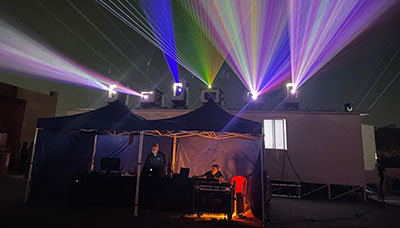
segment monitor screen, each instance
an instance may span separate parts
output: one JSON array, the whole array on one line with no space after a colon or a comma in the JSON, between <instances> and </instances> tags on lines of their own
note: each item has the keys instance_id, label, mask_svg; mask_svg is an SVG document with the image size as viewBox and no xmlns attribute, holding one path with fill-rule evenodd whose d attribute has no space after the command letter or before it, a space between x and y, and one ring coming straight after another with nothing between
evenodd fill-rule
<instances>
[{"instance_id":1,"label":"monitor screen","mask_svg":"<svg viewBox=\"0 0 400 228\"><path fill-rule=\"evenodd\" d=\"M190 169L188 168L181 168L180 171L180 175L181 177L185 177L188 178L189 176Z\"/></svg>"}]
</instances>

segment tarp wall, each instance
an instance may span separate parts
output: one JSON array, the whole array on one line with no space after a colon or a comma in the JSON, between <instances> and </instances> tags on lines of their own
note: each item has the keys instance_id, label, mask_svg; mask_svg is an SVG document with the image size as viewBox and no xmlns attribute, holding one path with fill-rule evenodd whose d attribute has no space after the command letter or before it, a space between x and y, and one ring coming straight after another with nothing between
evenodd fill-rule
<instances>
[{"instance_id":1,"label":"tarp wall","mask_svg":"<svg viewBox=\"0 0 400 228\"><path fill-rule=\"evenodd\" d=\"M132 136L132 143L133 144L129 145L129 135L120 135L116 136L112 135L99 135L97 141L96 147L95 166L95 171L100 171L101 157L116 158L120 158L120 172L123 173L128 172L130 173L137 170L138 153L139 145L139 135ZM152 147L154 143L159 143L160 147L159 150L165 154L167 165L170 160L172 149L172 139L168 137L161 137L145 135L143 144L143 149L142 162L144 163L146 158L151 152Z\"/></svg>"},{"instance_id":2,"label":"tarp wall","mask_svg":"<svg viewBox=\"0 0 400 228\"><path fill-rule=\"evenodd\" d=\"M182 167L190 168L190 176L196 175L197 176L211 170L211 165L218 163L226 181L228 181L234 176L243 176L248 177L252 175L255 170L256 162L260 153L260 141L241 138L218 139L210 139L197 136L192 137L182 138L177 140L176 164L177 172Z\"/></svg>"},{"instance_id":3,"label":"tarp wall","mask_svg":"<svg viewBox=\"0 0 400 228\"><path fill-rule=\"evenodd\" d=\"M165 155L166 161L166 165L170 164L171 160L172 152L172 138L159 136L152 136L146 135L144 138L143 148L142 163L142 169L144 164L144 163L148 155L151 154L153 144L158 143L159 145L159 151L163 152Z\"/></svg>"},{"instance_id":4,"label":"tarp wall","mask_svg":"<svg viewBox=\"0 0 400 228\"><path fill-rule=\"evenodd\" d=\"M241 138L218 139L220 140L206 138L197 136L193 136L194 137L181 138L177 140L176 165L176 171L179 171L181 167L190 168L190 176L203 174L211 169L211 165L218 164L225 179L225 182L229 182L233 176L243 176L247 178L248 182L248 192L247 196L253 211L257 217L257 213L261 214L261 209L260 205L261 199L260 172L260 162L259 158L260 152L260 141Z\"/></svg>"},{"instance_id":5,"label":"tarp wall","mask_svg":"<svg viewBox=\"0 0 400 228\"><path fill-rule=\"evenodd\" d=\"M65 204L68 200L73 179L76 175L89 173L93 151L95 133L76 132L72 132L56 129L42 129L38 131L32 175L32 183L29 198L29 203L56 203ZM96 147L95 166L95 170L100 171L100 162L102 157L121 158L121 164L120 173L133 172L137 168L139 136L133 136L133 140L131 145L129 145L129 135L122 135L118 136L108 135L98 135ZM155 142L160 144L160 150L165 154L167 165L170 161L172 146L172 139L167 137L145 136L143 148L143 163L151 151L152 146Z\"/></svg>"},{"instance_id":6,"label":"tarp wall","mask_svg":"<svg viewBox=\"0 0 400 228\"><path fill-rule=\"evenodd\" d=\"M133 172L137 167L137 158L138 152L139 136L119 135L120 136L106 135L98 135L96 147L96 151L94 167L95 171L101 171L101 158L105 157L108 158L120 158L120 173ZM130 144L130 137L132 137L132 140Z\"/></svg>"},{"instance_id":7,"label":"tarp wall","mask_svg":"<svg viewBox=\"0 0 400 228\"><path fill-rule=\"evenodd\" d=\"M68 199L69 191L74 175L85 173L89 171L93 149L95 133L74 132L74 133L57 129L42 129L38 131L36 147L35 148L34 161L32 173L32 183L29 198L29 203L43 203L47 202L58 203L65 203Z\"/></svg>"}]
</instances>

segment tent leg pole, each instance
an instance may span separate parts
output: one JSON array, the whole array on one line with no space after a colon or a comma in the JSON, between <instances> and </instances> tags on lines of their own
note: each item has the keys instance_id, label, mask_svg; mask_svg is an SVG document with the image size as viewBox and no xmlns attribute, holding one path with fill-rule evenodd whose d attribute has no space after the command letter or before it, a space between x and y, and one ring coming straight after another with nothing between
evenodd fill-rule
<instances>
[{"instance_id":1,"label":"tent leg pole","mask_svg":"<svg viewBox=\"0 0 400 228\"><path fill-rule=\"evenodd\" d=\"M26 205L29 197L29 196L31 184L32 178L32 170L34 158L36 143L38 131L38 128L36 128L34 138L32 152L30 160L29 167L28 177L26 189L25 194L25 203Z\"/></svg>"},{"instance_id":2,"label":"tent leg pole","mask_svg":"<svg viewBox=\"0 0 400 228\"><path fill-rule=\"evenodd\" d=\"M175 167L176 150L176 145L177 139L176 135L174 135L173 144L172 159L172 163L171 161L172 166L171 168L173 173L175 173L176 172Z\"/></svg>"},{"instance_id":3,"label":"tent leg pole","mask_svg":"<svg viewBox=\"0 0 400 228\"><path fill-rule=\"evenodd\" d=\"M331 196L331 186L332 185L328 184L328 198L330 201L332 197Z\"/></svg>"},{"instance_id":4,"label":"tent leg pole","mask_svg":"<svg viewBox=\"0 0 400 228\"><path fill-rule=\"evenodd\" d=\"M265 226L265 198L264 193L265 195L264 188L264 153L263 138L263 134L260 140L260 150L261 174L261 189L262 213L262 222L264 228Z\"/></svg>"},{"instance_id":5,"label":"tent leg pole","mask_svg":"<svg viewBox=\"0 0 400 228\"><path fill-rule=\"evenodd\" d=\"M93 152L91 162L90 171L93 171L94 169L94 165L96 152L96 148L98 135L96 133L95 135L94 141Z\"/></svg>"},{"instance_id":6,"label":"tent leg pole","mask_svg":"<svg viewBox=\"0 0 400 228\"><path fill-rule=\"evenodd\" d=\"M363 194L363 202L365 203L367 200L366 190L366 186L364 186L366 185L362 186Z\"/></svg>"},{"instance_id":7,"label":"tent leg pole","mask_svg":"<svg viewBox=\"0 0 400 228\"><path fill-rule=\"evenodd\" d=\"M143 150L144 132L145 131L141 131L140 133L139 146L138 156L137 169L137 173L136 188L135 195L134 212L134 216L136 217L138 216L139 204L139 195L140 183L141 167Z\"/></svg>"}]
</instances>

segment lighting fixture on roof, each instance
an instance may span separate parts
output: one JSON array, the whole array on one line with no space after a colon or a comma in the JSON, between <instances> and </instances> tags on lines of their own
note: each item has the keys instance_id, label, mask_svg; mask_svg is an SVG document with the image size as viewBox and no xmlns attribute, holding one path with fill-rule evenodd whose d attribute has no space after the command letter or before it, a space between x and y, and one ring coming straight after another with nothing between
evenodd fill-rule
<instances>
[{"instance_id":1,"label":"lighting fixture on roof","mask_svg":"<svg viewBox=\"0 0 400 228\"><path fill-rule=\"evenodd\" d=\"M220 89L203 89L202 91L201 89L201 94L200 99L202 103L206 103L207 102L211 99L212 99L217 103L222 105L223 104L224 94L222 90Z\"/></svg>"},{"instance_id":2,"label":"lighting fixture on roof","mask_svg":"<svg viewBox=\"0 0 400 228\"><path fill-rule=\"evenodd\" d=\"M181 82L173 84L173 88L172 93L170 98L172 103L175 108L178 107L185 107L187 103L189 89L188 85L185 80L182 80Z\"/></svg>"},{"instance_id":3,"label":"lighting fixture on roof","mask_svg":"<svg viewBox=\"0 0 400 228\"><path fill-rule=\"evenodd\" d=\"M298 110L299 108L299 101L300 101L299 97L299 93L296 87L296 84L294 83L287 83L285 92L286 90L285 96L286 94L284 106L286 110Z\"/></svg>"},{"instance_id":4,"label":"lighting fixture on roof","mask_svg":"<svg viewBox=\"0 0 400 228\"><path fill-rule=\"evenodd\" d=\"M244 98L245 103L247 103L247 109L256 109L258 110L263 109L264 104L264 100L262 97L261 98L257 92L251 92L245 91Z\"/></svg>"},{"instance_id":5,"label":"lighting fixture on roof","mask_svg":"<svg viewBox=\"0 0 400 228\"><path fill-rule=\"evenodd\" d=\"M113 84L110 84L108 89L108 93L107 102L112 102L118 99L118 94L116 90L117 89L117 85Z\"/></svg>"},{"instance_id":6,"label":"lighting fixture on roof","mask_svg":"<svg viewBox=\"0 0 400 228\"><path fill-rule=\"evenodd\" d=\"M160 107L162 104L163 97L163 93L160 91L156 89L155 90L149 91L142 91L140 97L140 105L145 108L156 107Z\"/></svg>"}]
</instances>

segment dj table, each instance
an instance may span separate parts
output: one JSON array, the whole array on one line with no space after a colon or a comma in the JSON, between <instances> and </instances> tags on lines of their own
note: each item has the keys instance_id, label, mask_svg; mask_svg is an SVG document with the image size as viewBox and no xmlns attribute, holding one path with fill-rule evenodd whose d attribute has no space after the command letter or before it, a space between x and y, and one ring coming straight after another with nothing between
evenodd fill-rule
<instances>
[{"instance_id":1,"label":"dj table","mask_svg":"<svg viewBox=\"0 0 400 228\"><path fill-rule=\"evenodd\" d=\"M146 209L152 209L174 211L178 212L182 214L225 213L230 220L234 211L234 187L228 183L220 183L216 181L202 180L184 177L176 176L172 178L164 178L159 180L155 187L153 179L146 179L144 175L142 177L139 203L141 208ZM98 174L94 173L76 177L72 185L71 198L74 206L98 205L132 206L134 201L136 181L136 176L110 175Z\"/></svg>"},{"instance_id":2,"label":"dj table","mask_svg":"<svg viewBox=\"0 0 400 228\"><path fill-rule=\"evenodd\" d=\"M223 213L227 214L228 219L230 220L234 211L234 190L233 186L228 183L218 183L218 181L213 181L199 180L195 182L193 190L193 209L195 213Z\"/></svg>"},{"instance_id":3,"label":"dj table","mask_svg":"<svg viewBox=\"0 0 400 228\"><path fill-rule=\"evenodd\" d=\"M76 207L95 206L115 206L120 207L133 206L136 186L136 176L131 175L109 174L91 173L93 174L80 175L75 177L71 185L70 194L71 205Z\"/></svg>"}]
</instances>

